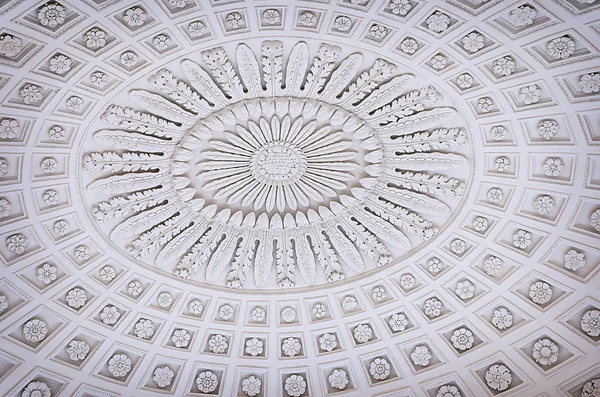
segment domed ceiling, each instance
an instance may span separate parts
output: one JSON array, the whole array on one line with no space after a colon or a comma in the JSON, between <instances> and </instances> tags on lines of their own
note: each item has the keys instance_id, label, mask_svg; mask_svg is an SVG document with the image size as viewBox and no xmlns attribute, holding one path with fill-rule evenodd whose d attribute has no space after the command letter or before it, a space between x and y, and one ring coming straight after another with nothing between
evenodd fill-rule
<instances>
[{"instance_id":1,"label":"domed ceiling","mask_svg":"<svg viewBox=\"0 0 600 397\"><path fill-rule=\"evenodd\" d=\"M437 397L532 396L594 397L600 395L600 249L600 2L596 0L157 0L135 1L101 0L61 1L0 0L0 395L29 397L196 396L304 397L335 396Z\"/></svg>"}]
</instances>

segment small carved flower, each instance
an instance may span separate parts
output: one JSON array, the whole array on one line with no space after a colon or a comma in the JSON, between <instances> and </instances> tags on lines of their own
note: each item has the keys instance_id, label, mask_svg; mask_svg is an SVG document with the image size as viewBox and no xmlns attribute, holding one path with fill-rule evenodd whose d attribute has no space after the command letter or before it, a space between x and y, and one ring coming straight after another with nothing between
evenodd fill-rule
<instances>
[{"instance_id":1,"label":"small carved flower","mask_svg":"<svg viewBox=\"0 0 600 397\"><path fill-rule=\"evenodd\" d=\"M21 392L21 397L51 397L51 390L49 386L45 382L39 381L35 381L27 384L22 393Z\"/></svg>"},{"instance_id":2,"label":"small carved flower","mask_svg":"<svg viewBox=\"0 0 600 397\"><path fill-rule=\"evenodd\" d=\"M205 371L200 373L196 379L196 384L201 393L210 393L214 392L217 388L219 384L219 380L216 374L211 371Z\"/></svg>"},{"instance_id":3,"label":"small carved flower","mask_svg":"<svg viewBox=\"0 0 600 397\"><path fill-rule=\"evenodd\" d=\"M48 190L46 191L45 191L42 198L44 202L48 205L54 205L58 204L59 198L59 194L57 191L53 190Z\"/></svg>"},{"instance_id":4,"label":"small carved flower","mask_svg":"<svg viewBox=\"0 0 600 397\"><path fill-rule=\"evenodd\" d=\"M266 310L260 307L255 307L251 312L251 319L255 322L262 322L264 321L266 317Z\"/></svg>"},{"instance_id":5,"label":"small carved flower","mask_svg":"<svg viewBox=\"0 0 600 397\"><path fill-rule=\"evenodd\" d=\"M519 92L519 98L524 104L528 105L537 103L540 99L542 91L537 84L531 84L521 88Z\"/></svg>"},{"instance_id":6,"label":"small carved flower","mask_svg":"<svg viewBox=\"0 0 600 397\"><path fill-rule=\"evenodd\" d=\"M88 49L95 50L106 46L107 38L107 34L102 30L98 28L93 28L85 33L84 38L85 44Z\"/></svg>"},{"instance_id":7,"label":"small carved flower","mask_svg":"<svg viewBox=\"0 0 600 397\"><path fill-rule=\"evenodd\" d=\"M0 54L10 58L10 57L14 57L19 54L22 48L22 42L20 38L13 36L9 34L4 34L0 36Z\"/></svg>"},{"instance_id":8,"label":"small carved flower","mask_svg":"<svg viewBox=\"0 0 600 397\"><path fill-rule=\"evenodd\" d=\"M194 315L198 315L202 313L203 309L203 303L199 300L196 299L189 302L188 307L189 312Z\"/></svg>"},{"instance_id":9,"label":"small carved flower","mask_svg":"<svg viewBox=\"0 0 600 397\"><path fill-rule=\"evenodd\" d=\"M119 378L120 377L125 377L131 370L131 365L132 363L128 356L124 354L117 354L112 356L108 363L108 369L111 374L115 377Z\"/></svg>"},{"instance_id":10,"label":"small carved flower","mask_svg":"<svg viewBox=\"0 0 600 397\"><path fill-rule=\"evenodd\" d=\"M377 286L373 288L372 292L372 296L374 300L380 302L386 299L387 293L384 287L380 286Z\"/></svg>"},{"instance_id":11,"label":"small carved flower","mask_svg":"<svg viewBox=\"0 0 600 397\"><path fill-rule=\"evenodd\" d=\"M100 314L100 317L103 323L109 325L113 325L117 323L121 315L121 314L117 308L113 305L106 305L102 310Z\"/></svg>"},{"instance_id":12,"label":"small carved flower","mask_svg":"<svg viewBox=\"0 0 600 397\"><path fill-rule=\"evenodd\" d=\"M553 211L555 207L555 201L550 196L544 195L546 196L541 196L537 197L534 203L534 207L538 213L538 214L543 215L547 215Z\"/></svg>"},{"instance_id":13,"label":"small carved flower","mask_svg":"<svg viewBox=\"0 0 600 397\"><path fill-rule=\"evenodd\" d=\"M348 295L343 298L342 303L342 307L345 312L349 312L354 310L358 307L358 303L355 297L350 295Z\"/></svg>"},{"instance_id":14,"label":"small carved flower","mask_svg":"<svg viewBox=\"0 0 600 397\"><path fill-rule=\"evenodd\" d=\"M600 232L600 209L599 207L596 211L592 212L592 215L590 215L590 226L594 228L595 231Z\"/></svg>"},{"instance_id":15,"label":"small carved flower","mask_svg":"<svg viewBox=\"0 0 600 397\"><path fill-rule=\"evenodd\" d=\"M222 354L228 349L229 345L227 340L226 337L220 334L214 334L209 338L208 345L209 350L216 354Z\"/></svg>"},{"instance_id":16,"label":"small carved flower","mask_svg":"<svg viewBox=\"0 0 600 397\"><path fill-rule=\"evenodd\" d=\"M69 343L69 347L66 350L68 355L71 360L76 361L84 360L89 352L89 345L84 341L73 340Z\"/></svg>"},{"instance_id":17,"label":"small carved flower","mask_svg":"<svg viewBox=\"0 0 600 397\"><path fill-rule=\"evenodd\" d=\"M131 67L137 64L138 60L138 55L135 53L131 51L127 51L123 53L122 53L120 58L120 62L123 66L127 67Z\"/></svg>"},{"instance_id":18,"label":"small carved flower","mask_svg":"<svg viewBox=\"0 0 600 397\"><path fill-rule=\"evenodd\" d=\"M539 305L543 305L547 303L552 299L553 293L551 286L547 283L541 281L537 281L530 286L529 291L529 296L533 302Z\"/></svg>"},{"instance_id":19,"label":"small carved flower","mask_svg":"<svg viewBox=\"0 0 600 397\"><path fill-rule=\"evenodd\" d=\"M582 390L581 397L596 397L599 395L600 391L600 378L595 378L586 382L583 386ZM585 0L583 1L588 1L589 3L589 0ZM580 0L581 3L582 0Z\"/></svg>"},{"instance_id":20,"label":"small carved flower","mask_svg":"<svg viewBox=\"0 0 600 397\"><path fill-rule=\"evenodd\" d=\"M370 363L369 368L369 372L374 379L379 380L385 380L390 375L391 371L391 366L385 358L381 357L377 357Z\"/></svg>"},{"instance_id":21,"label":"small carved flower","mask_svg":"<svg viewBox=\"0 0 600 397\"><path fill-rule=\"evenodd\" d=\"M155 36L153 40L153 44L156 49L160 51L160 50L164 50L168 48L171 43L171 38L163 34L158 34L160 35Z\"/></svg>"},{"instance_id":22,"label":"small carved flower","mask_svg":"<svg viewBox=\"0 0 600 397\"><path fill-rule=\"evenodd\" d=\"M483 35L477 32L472 32L462 38L462 44L464 49L472 53L476 52L483 48L485 43L485 39Z\"/></svg>"},{"instance_id":23,"label":"small carved flower","mask_svg":"<svg viewBox=\"0 0 600 397\"><path fill-rule=\"evenodd\" d=\"M173 297L170 293L166 292L163 292L158 295L157 299L157 303L158 303L160 307L167 308L171 306L173 302Z\"/></svg>"},{"instance_id":24,"label":"small carved flower","mask_svg":"<svg viewBox=\"0 0 600 397\"><path fill-rule=\"evenodd\" d=\"M9 303L8 299L5 295L1 294L0 295L0 315L6 309L8 308Z\"/></svg>"},{"instance_id":25,"label":"small carved flower","mask_svg":"<svg viewBox=\"0 0 600 397\"><path fill-rule=\"evenodd\" d=\"M191 337L191 336L187 330L183 329L176 329L173 333L171 339L172 343L178 348L186 348L189 344Z\"/></svg>"},{"instance_id":26,"label":"small carved flower","mask_svg":"<svg viewBox=\"0 0 600 397\"><path fill-rule=\"evenodd\" d=\"M164 388L170 386L175 375L173 371L169 367L165 365L166 366L155 368L153 375L153 380L159 388Z\"/></svg>"},{"instance_id":27,"label":"small carved flower","mask_svg":"<svg viewBox=\"0 0 600 397\"><path fill-rule=\"evenodd\" d=\"M360 344L369 342L373 337L373 331L371 327L367 324L360 324L355 327L355 328L353 332L354 338L356 342Z\"/></svg>"},{"instance_id":28,"label":"small carved flower","mask_svg":"<svg viewBox=\"0 0 600 397\"><path fill-rule=\"evenodd\" d=\"M254 337L247 340L246 339L245 348L245 352L251 356L257 356L263 353L264 349L263 348L263 341L255 337Z\"/></svg>"},{"instance_id":29,"label":"small carved flower","mask_svg":"<svg viewBox=\"0 0 600 397\"><path fill-rule=\"evenodd\" d=\"M521 229L514 233L513 236L513 246L520 249L524 249L528 247L532 244L532 236L530 232Z\"/></svg>"},{"instance_id":30,"label":"small carved flower","mask_svg":"<svg viewBox=\"0 0 600 397\"><path fill-rule=\"evenodd\" d=\"M44 158L41 163L41 168L43 172L51 174L52 173L56 172L58 168L58 162L54 158L48 157L49 158Z\"/></svg>"},{"instance_id":31,"label":"small carved flower","mask_svg":"<svg viewBox=\"0 0 600 397\"><path fill-rule=\"evenodd\" d=\"M549 53L552 58L557 60L569 58L575 51L575 44L573 40L570 36L566 35L565 36L559 37L552 40L548 43L547 48Z\"/></svg>"},{"instance_id":32,"label":"small carved flower","mask_svg":"<svg viewBox=\"0 0 600 397\"><path fill-rule=\"evenodd\" d=\"M369 36L374 39L379 40L383 39L387 34L388 30L386 27L378 24L373 24L370 28L368 33L368 37Z\"/></svg>"},{"instance_id":33,"label":"small carved flower","mask_svg":"<svg viewBox=\"0 0 600 397\"><path fill-rule=\"evenodd\" d=\"M40 342L44 340L48 332L47 324L43 320L33 318L35 319L30 320L24 325L22 330L23 336L27 341L34 343Z\"/></svg>"},{"instance_id":34,"label":"small carved flower","mask_svg":"<svg viewBox=\"0 0 600 397\"><path fill-rule=\"evenodd\" d=\"M154 335L155 331L155 325L151 320L142 318L135 324L134 328L134 332L137 337L141 339L150 339Z\"/></svg>"},{"instance_id":35,"label":"small carved flower","mask_svg":"<svg viewBox=\"0 0 600 397\"><path fill-rule=\"evenodd\" d=\"M546 119L539 122L538 127L538 132L541 137L546 140L550 139L558 133L558 123L554 120L550 119Z\"/></svg>"},{"instance_id":36,"label":"small carved flower","mask_svg":"<svg viewBox=\"0 0 600 397\"><path fill-rule=\"evenodd\" d=\"M337 368L333 370L331 374L328 376L328 380L331 387L335 389L341 390L345 389L349 382L348 374L345 370Z\"/></svg>"},{"instance_id":37,"label":"small carved flower","mask_svg":"<svg viewBox=\"0 0 600 397\"><path fill-rule=\"evenodd\" d=\"M6 244L7 248L11 253L16 255L20 255L24 253L28 246L28 241L26 237L21 234L16 234L9 236L6 240Z\"/></svg>"},{"instance_id":38,"label":"small carved flower","mask_svg":"<svg viewBox=\"0 0 600 397\"><path fill-rule=\"evenodd\" d=\"M438 389L435 397L462 397L462 395L460 391L456 386L452 385L443 385Z\"/></svg>"},{"instance_id":39,"label":"small carved flower","mask_svg":"<svg viewBox=\"0 0 600 397\"><path fill-rule=\"evenodd\" d=\"M289 357L293 357L299 354L301 350L301 343L299 339L291 337L284 339L282 342L281 348L284 354Z\"/></svg>"},{"instance_id":40,"label":"small carved flower","mask_svg":"<svg viewBox=\"0 0 600 397\"><path fill-rule=\"evenodd\" d=\"M79 288L75 288L67 292L66 301L70 308L78 309L84 306L87 302L87 295L83 289Z\"/></svg>"},{"instance_id":41,"label":"small carved flower","mask_svg":"<svg viewBox=\"0 0 600 397\"><path fill-rule=\"evenodd\" d=\"M403 15L407 15L410 10L412 6L410 0L390 0L388 6L393 14L405 16Z\"/></svg>"},{"instance_id":42,"label":"small carved flower","mask_svg":"<svg viewBox=\"0 0 600 397\"><path fill-rule=\"evenodd\" d=\"M522 5L510 11L510 16L515 26L520 27L531 25L537 13L535 9L528 5Z\"/></svg>"},{"instance_id":43,"label":"small carved flower","mask_svg":"<svg viewBox=\"0 0 600 397\"><path fill-rule=\"evenodd\" d=\"M441 70L446 67L447 63L447 59L444 55L440 54L436 54L435 56L431 58L430 62L432 67L436 70Z\"/></svg>"},{"instance_id":44,"label":"small carved flower","mask_svg":"<svg viewBox=\"0 0 600 397\"><path fill-rule=\"evenodd\" d=\"M48 263L44 263L41 267L37 269L37 279L42 282L46 285L49 284L57 278L57 271L56 267L52 266Z\"/></svg>"},{"instance_id":45,"label":"small carved flower","mask_svg":"<svg viewBox=\"0 0 600 397\"><path fill-rule=\"evenodd\" d=\"M577 251L571 248L564 256L564 260L563 264L565 268L574 271L576 271L582 268L586 265L586 261L584 253Z\"/></svg>"},{"instance_id":46,"label":"small carved flower","mask_svg":"<svg viewBox=\"0 0 600 397\"><path fill-rule=\"evenodd\" d=\"M103 281L108 282L109 282L115 279L116 275L116 273L115 269L111 266L104 266L100 271L100 277Z\"/></svg>"},{"instance_id":47,"label":"small carved flower","mask_svg":"<svg viewBox=\"0 0 600 397\"><path fill-rule=\"evenodd\" d=\"M502 271L503 265L503 260L497 256L491 255L489 256L488 256L484 262L484 270L486 274L492 277L494 277L498 275Z\"/></svg>"},{"instance_id":48,"label":"small carved flower","mask_svg":"<svg viewBox=\"0 0 600 397\"><path fill-rule=\"evenodd\" d=\"M268 9L263 12L262 17L263 23L265 23L271 25L279 24L281 20L281 16L279 11L275 9ZM339 16L338 19L340 18Z\"/></svg>"},{"instance_id":49,"label":"small carved flower","mask_svg":"<svg viewBox=\"0 0 600 397\"><path fill-rule=\"evenodd\" d=\"M495 160L494 165L497 171L500 172L504 172L508 169L510 165L510 161L507 157L503 156L499 157Z\"/></svg>"},{"instance_id":50,"label":"small carved flower","mask_svg":"<svg viewBox=\"0 0 600 397\"><path fill-rule=\"evenodd\" d=\"M66 106L69 111L77 113L81 112L83 110L84 102L82 98L77 96L72 96L66 100Z\"/></svg>"},{"instance_id":51,"label":"small carved flower","mask_svg":"<svg viewBox=\"0 0 600 397\"><path fill-rule=\"evenodd\" d=\"M66 15L66 11L64 7L57 3L47 3L47 4L38 9L37 17L39 21L42 25L47 26L51 28L61 25L65 22Z\"/></svg>"},{"instance_id":52,"label":"small carved flower","mask_svg":"<svg viewBox=\"0 0 600 397\"><path fill-rule=\"evenodd\" d=\"M261 380L253 375L250 376L242 380L242 390L248 397L253 397L257 395L261 392L261 388L262 384Z\"/></svg>"},{"instance_id":53,"label":"small carved flower","mask_svg":"<svg viewBox=\"0 0 600 397\"><path fill-rule=\"evenodd\" d=\"M408 324L408 321L404 313L395 313L389 318L388 323L390 327L393 332L400 332L405 330Z\"/></svg>"},{"instance_id":54,"label":"small carved flower","mask_svg":"<svg viewBox=\"0 0 600 397\"><path fill-rule=\"evenodd\" d=\"M427 264L428 266L429 271L433 273L439 273L442 269L443 268L443 264L439 258L433 258L429 259Z\"/></svg>"},{"instance_id":55,"label":"small carved flower","mask_svg":"<svg viewBox=\"0 0 600 397\"><path fill-rule=\"evenodd\" d=\"M321 350L329 352L334 350L337 346L338 344L336 335L331 333L325 333L319 337L319 345L321 349Z\"/></svg>"},{"instance_id":56,"label":"small carved flower","mask_svg":"<svg viewBox=\"0 0 600 397\"><path fill-rule=\"evenodd\" d=\"M170 7L175 8L184 8L187 6L188 2L188 0L168 0L168 3Z\"/></svg>"},{"instance_id":57,"label":"small carved flower","mask_svg":"<svg viewBox=\"0 0 600 397\"><path fill-rule=\"evenodd\" d=\"M505 56L494 60L493 65L493 70L497 77L510 76L516 69L516 64L511 56Z\"/></svg>"},{"instance_id":58,"label":"small carved flower","mask_svg":"<svg viewBox=\"0 0 600 397\"><path fill-rule=\"evenodd\" d=\"M489 367L486 372L485 377L486 382L489 388L500 391L506 390L509 386L512 381L512 375L510 370L506 366L497 364Z\"/></svg>"},{"instance_id":59,"label":"small carved flower","mask_svg":"<svg viewBox=\"0 0 600 397\"><path fill-rule=\"evenodd\" d=\"M416 283L415 277L411 274L407 273L400 276L400 285L404 290L408 290L413 289Z\"/></svg>"},{"instance_id":60,"label":"small carved flower","mask_svg":"<svg viewBox=\"0 0 600 397\"><path fill-rule=\"evenodd\" d=\"M458 297L462 300L467 300L473 298L475 291L475 286L471 281L467 280L464 280L459 282L458 281L455 292Z\"/></svg>"},{"instance_id":61,"label":"small carved flower","mask_svg":"<svg viewBox=\"0 0 600 397\"><path fill-rule=\"evenodd\" d=\"M508 311L505 307L501 307L494 310L492 318L492 324L497 328L501 330L506 329L512 326L513 322L513 317L512 313Z\"/></svg>"},{"instance_id":62,"label":"small carved flower","mask_svg":"<svg viewBox=\"0 0 600 397\"><path fill-rule=\"evenodd\" d=\"M139 281L135 280L128 284L128 292L131 296L136 297L140 295L142 293L143 289L142 285Z\"/></svg>"},{"instance_id":63,"label":"small carved flower","mask_svg":"<svg viewBox=\"0 0 600 397\"><path fill-rule=\"evenodd\" d=\"M35 104L41 101L43 94L42 89L40 86L33 84L26 84L20 91L19 95L25 104Z\"/></svg>"},{"instance_id":64,"label":"small carved flower","mask_svg":"<svg viewBox=\"0 0 600 397\"><path fill-rule=\"evenodd\" d=\"M428 29L436 33L440 33L448 29L449 25L451 21L448 15L445 14L440 11L436 11L431 15L427 18L426 22Z\"/></svg>"},{"instance_id":65,"label":"small carved flower","mask_svg":"<svg viewBox=\"0 0 600 397\"><path fill-rule=\"evenodd\" d=\"M533 346L533 350L532 354L534 359L540 364L545 366L549 366L553 364L558 360L559 354L559 349L557 345L549 339L545 338L537 341Z\"/></svg>"},{"instance_id":66,"label":"small carved flower","mask_svg":"<svg viewBox=\"0 0 600 397\"><path fill-rule=\"evenodd\" d=\"M400 47L401 51L405 53L406 54L411 55L415 53L417 51L418 47L418 43L415 39L408 37L401 42Z\"/></svg>"},{"instance_id":67,"label":"small carved flower","mask_svg":"<svg viewBox=\"0 0 600 397\"><path fill-rule=\"evenodd\" d=\"M64 55L60 54L53 57L49 60L49 69L53 72L59 74L63 74L67 72L71 69L72 59Z\"/></svg>"},{"instance_id":68,"label":"small carved flower","mask_svg":"<svg viewBox=\"0 0 600 397\"><path fill-rule=\"evenodd\" d=\"M495 126L490 129L490 133L492 137L495 141L500 141L506 138L507 134L507 129L503 126Z\"/></svg>"},{"instance_id":69,"label":"small carved flower","mask_svg":"<svg viewBox=\"0 0 600 397\"><path fill-rule=\"evenodd\" d=\"M460 75L456 78L456 83L460 88L465 89L471 88L473 85L474 80L470 73L464 73Z\"/></svg>"},{"instance_id":70,"label":"small carved flower","mask_svg":"<svg viewBox=\"0 0 600 397\"><path fill-rule=\"evenodd\" d=\"M130 27L141 26L143 25L148 16L142 8L138 7L134 7L125 11L123 19Z\"/></svg>"},{"instance_id":71,"label":"small carved flower","mask_svg":"<svg viewBox=\"0 0 600 397\"><path fill-rule=\"evenodd\" d=\"M428 317L432 318L439 317L441 314L443 310L443 306L442 302L438 299L434 297L426 300L424 304L424 312Z\"/></svg>"},{"instance_id":72,"label":"small carved flower","mask_svg":"<svg viewBox=\"0 0 600 397\"><path fill-rule=\"evenodd\" d=\"M489 226L488 219L484 217L478 216L473 221L473 229L476 231L481 232L485 232Z\"/></svg>"},{"instance_id":73,"label":"small carved flower","mask_svg":"<svg viewBox=\"0 0 600 397\"><path fill-rule=\"evenodd\" d=\"M290 397L298 397L305 393L307 384L303 377L303 376L294 374L286 378L284 386L285 390Z\"/></svg>"},{"instance_id":74,"label":"small carved flower","mask_svg":"<svg viewBox=\"0 0 600 397\"><path fill-rule=\"evenodd\" d=\"M352 25L352 23L351 19L345 16L338 16L334 21L334 25L335 29L341 32L347 32L351 29Z\"/></svg>"},{"instance_id":75,"label":"small carved flower","mask_svg":"<svg viewBox=\"0 0 600 397\"><path fill-rule=\"evenodd\" d=\"M413 365L425 367L430 363L432 356L427 346L423 345L416 347L413 351L410 356L412 361L415 364Z\"/></svg>"},{"instance_id":76,"label":"small carved flower","mask_svg":"<svg viewBox=\"0 0 600 397\"><path fill-rule=\"evenodd\" d=\"M470 349L472 347L475 340L473 334L469 329L463 327L454 331L451 337L451 341L453 346L457 349L463 351Z\"/></svg>"},{"instance_id":77,"label":"small carved flower","mask_svg":"<svg viewBox=\"0 0 600 397\"><path fill-rule=\"evenodd\" d=\"M227 15L225 19L225 23L228 28L235 29L240 28L245 26L245 23L241 14L237 12L232 12Z\"/></svg>"},{"instance_id":78,"label":"small carved flower","mask_svg":"<svg viewBox=\"0 0 600 397\"><path fill-rule=\"evenodd\" d=\"M583 92L587 94L600 92L600 73L590 73L588 74L584 74L580 77L579 84L580 87Z\"/></svg>"},{"instance_id":79,"label":"small carved flower","mask_svg":"<svg viewBox=\"0 0 600 397\"><path fill-rule=\"evenodd\" d=\"M286 323L290 323L296 320L296 313L294 309L290 307L287 307L282 310L281 315L282 320Z\"/></svg>"},{"instance_id":80,"label":"small carved flower","mask_svg":"<svg viewBox=\"0 0 600 397\"><path fill-rule=\"evenodd\" d=\"M317 25L317 20L316 16L312 13L307 11L308 12L303 12L299 17L299 24L303 26L309 27L313 27Z\"/></svg>"},{"instance_id":81,"label":"small carved flower","mask_svg":"<svg viewBox=\"0 0 600 397\"><path fill-rule=\"evenodd\" d=\"M477 110L481 113L489 113L492 109L494 105L492 99L488 97L483 97L478 99L477 104Z\"/></svg>"},{"instance_id":82,"label":"small carved flower","mask_svg":"<svg viewBox=\"0 0 600 397\"><path fill-rule=\"evenodd\" d=\"M466 250L466 244L464 240L460 239L454 239L451 243L451 248L452 252L458 255L463 254Z\"/></svg>"},{"instance_id":83,"label":"small carved flower","mask_svg":"<svg viewBox=\"0 0 600 397\"><path fill-rule=\"evenodd\" d=\"M580 324L583 331L586 332L589 336L596 337L600 336L600 310L593 309L585 312L582 317Z\"/></svg>"},{"instance_id":84,"label":"small carved flower","mask_svg":"<svg viewBox=\"0 0 600 397\"><path fill-rule=\"evenodd\" d=\"M4 198L0 198L0 218L5 218L9 216L12 208L12 204L8 200Z\"/></svg>"},{"instance_id":85,"label":"small carved flower","mask_svg":"<svg viewBox=\"0 0 600 397\"><path fill-rule=\"evenodd\" d=\"M501 189L499 188L492 188L488 190L487 194L487 198L490 202L495 203L499 203L503 198L503 193Z\"/></svg>"},{"instance_id":86,"label":"small carved flower","mask_svg":"<svg viewBox=\"0 0 600 397\"><path fill-rule=\"evenodd\" d=\"M545 175L550 176L559 176L562 172L564 170L564 166L562 160L558 158L548 158L544 163L543 168Z\"/></svg>"},{"instance_id":87,"label":"small carved flower","mask_svg":"<svg viewBox=\"0 0 600 397\"><path fill-rule=\"evenodd\" d=\"M0 123L0 139L12 139L18 136L20 131L20 127L18 121L14 119L3 119Z\"/></svg>"},{"instance_id":88,"label":"small carved flower","mask_svg":"<svg viewBox=\"0 0 600 397\"><path fill-rule=\"evenodd\" d=\"M327 314L327 310L325 305L321 303L315 303L317 304L313 305L312 310L314 317L318 319L325 317Z\"/></svg>"},{"instance_id":89,"label":"small carved flower","mask_svg":"<svg viewBox=\"0 0 600 397\"><path fill-rule=\"evenodd\" d=\"M75 247L74 255L76 259L80 261L84 261L90 258L90 250L87 246L83 245L82 245Z\"/></svg>"},{"instance_id":90,"label":"small carved flower","mask_svg":"<svg viewBox=\"0 0 600 397\"><path fill-rule=\"evenodd\" d=\"M48 136L51 140L55 141L64 140L66 136L66 133L62 127L58 126L54 126L48 130Z\"/></svg>"},{"instance_id":91,"label":"small carved flower","mask_svg":"<svg viewBox=\"0 0 600 397\"><path fill-rule=\"evenodd\" d=\"M199 21L194 21L189 24L187 29L190 36L193 37L199 37L203 35L206 30L206 28L203 22Z\"/></svg>"}]
</instances>

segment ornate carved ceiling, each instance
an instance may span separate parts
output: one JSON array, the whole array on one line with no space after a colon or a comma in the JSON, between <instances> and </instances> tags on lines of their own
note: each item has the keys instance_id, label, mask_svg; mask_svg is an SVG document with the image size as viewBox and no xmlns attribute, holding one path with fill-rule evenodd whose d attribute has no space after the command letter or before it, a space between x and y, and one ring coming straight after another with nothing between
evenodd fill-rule
<instances>
[{"instance_id":1,"label":"ornate carved ceiling","mask_svg":"<svg viewBox=\"0 0 600 397\"><path fill-rule=\"evenodd\" d=\"M600 395L600 296L597 272L600 266L600 108L600 3L596 0L295 0L0 1L0 339L0 391L7 396L323 396L342 395L458 397L503 396L587 397Z\"/></svg>"}]
</instances>

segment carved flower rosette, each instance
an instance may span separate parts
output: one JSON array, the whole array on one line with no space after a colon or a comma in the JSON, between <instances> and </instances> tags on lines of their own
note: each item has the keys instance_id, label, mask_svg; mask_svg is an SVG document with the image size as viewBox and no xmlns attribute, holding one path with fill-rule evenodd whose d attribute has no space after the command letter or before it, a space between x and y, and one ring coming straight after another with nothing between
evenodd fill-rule
<instances>
[{"instance_id":1,"label":"carved flower rosette","mask_svg":"<svg viewBox=\"0 0 600 397\"><path fill-rule=\"evenodd\" d=\"M98 226L111 240L139 260L183 278L240 288L292 287L338 281L396 261L432 237L449 220L460 201L470 169L467 136L461 116L437 89L399 67L368 52L357 53L333 44L250 40L245 43L213 48L170 63L115 99L95 126L92 140L84 142L82 159L86 197Z\"/></svg>"}]
</instances>

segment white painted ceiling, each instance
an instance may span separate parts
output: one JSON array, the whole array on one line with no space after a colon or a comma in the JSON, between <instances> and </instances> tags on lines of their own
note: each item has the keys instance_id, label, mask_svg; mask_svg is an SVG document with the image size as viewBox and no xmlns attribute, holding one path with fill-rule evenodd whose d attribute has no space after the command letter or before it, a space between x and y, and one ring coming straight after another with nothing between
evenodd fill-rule
<instances>
[{"instance_id":1,"label":"white painted ceiling","mask_svg":"<svg viewBox=\"0 0 600 397\"><path fill-rule=\"evenodd\" d=\"M546 396L587 397L600 395L600 286L597 274L600 264L600 108L600 3L596 0L288 0L0 1L0 394L10 396L295 396Z\"/></svg>"}]
</instances>

